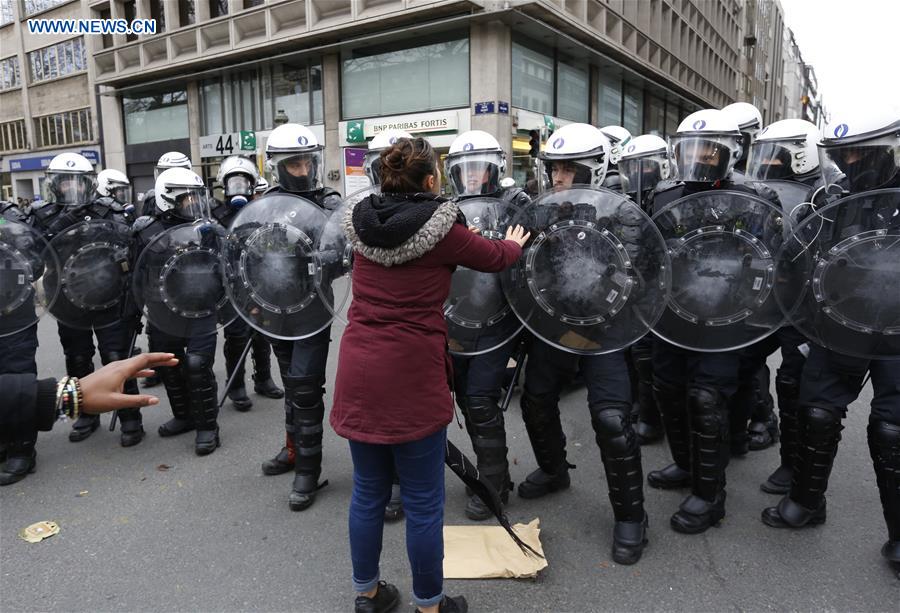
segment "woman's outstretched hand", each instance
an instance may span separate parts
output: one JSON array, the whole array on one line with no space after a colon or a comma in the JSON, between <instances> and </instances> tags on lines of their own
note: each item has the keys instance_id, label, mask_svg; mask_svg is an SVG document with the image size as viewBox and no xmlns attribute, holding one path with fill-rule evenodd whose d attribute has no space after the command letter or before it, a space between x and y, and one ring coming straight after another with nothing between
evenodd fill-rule
<instances>
[{"instance_id":1,"label":"woman's outstretched hand","mask_svg":"<svg viewBox=\"0 0 900 613\"><path fill-rule=\"evenodd\" d=\"M530 232L526 232L524 228L520 225L514 226L516 227L509 226L506 232L505 240L513 241L521 247L523 247L530 237Z\"/></svg>"},{"instance_id":2,"label":"woman's outstretched hand","mask_svg":"<svg viewBox=\"0 0 900 613\"><path fill-rule=\"evenodd\" d=\"M172 353L148 353L109 363L93 373L80 379L85 413L95 414L128 407L140 407L158 404L158 398L150 395L132 395L122 393L126 380L138 377L152 376L152 367L172 367L179 363Z\"/></svg>"}]
</instances>

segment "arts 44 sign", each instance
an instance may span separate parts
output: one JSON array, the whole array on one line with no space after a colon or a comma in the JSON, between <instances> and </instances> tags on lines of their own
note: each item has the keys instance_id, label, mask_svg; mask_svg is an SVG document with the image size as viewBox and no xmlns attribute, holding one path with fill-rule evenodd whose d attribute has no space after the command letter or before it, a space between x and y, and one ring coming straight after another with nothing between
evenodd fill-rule
<instances>
[{"instance_id":1,"label":"arts 44 sign","mask_svg":"<svg viewBox=\"0 0 900 613\"><path fill-rule=\"evenodd\" d=\"M202 158L211 157L220 157L243 153L251 153L256 151L256 135L254 131L240 131L238 132L205 136L200 138L200 153Z\"/></svg>"}]
</instances>

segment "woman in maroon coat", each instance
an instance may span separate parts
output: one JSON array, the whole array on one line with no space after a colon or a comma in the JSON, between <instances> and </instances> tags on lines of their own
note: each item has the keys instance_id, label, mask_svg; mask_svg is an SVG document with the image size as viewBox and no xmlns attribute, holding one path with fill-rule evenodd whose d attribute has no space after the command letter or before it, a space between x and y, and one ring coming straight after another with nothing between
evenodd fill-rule
<instances>
[{"instance_id":1,"label":"woman in maroon coat","mask_svg":"<svg viewBox=\"0 0 900 613\"><path fill-rule=\"evenodd\" d=\"M464 597L445 598L442 587L445 428L453 418L450 360L447 351L447 331L442 306L449 293L452 273L457 265L487 272L498 272L512 265L521 254L521 246L528 237L521 228L510 229L504 241L489 241L468 230L456 204L439 197L440 179L435 152L424 138L402 139L381 154L383 194L371 196L357 204L342 222L355 251L353 300L349 312L349 323L342 337L331 420L335 432L349 440L354 466L354 488L350 508L349 527L357 612L391 611L400 601L397 588L380 580L379 567L385 505L389 499L395 468L399 477L404 510L407 517L407 546L413 577L413 599L422 613L468 610Z\"/></svg>"}]
</instances>

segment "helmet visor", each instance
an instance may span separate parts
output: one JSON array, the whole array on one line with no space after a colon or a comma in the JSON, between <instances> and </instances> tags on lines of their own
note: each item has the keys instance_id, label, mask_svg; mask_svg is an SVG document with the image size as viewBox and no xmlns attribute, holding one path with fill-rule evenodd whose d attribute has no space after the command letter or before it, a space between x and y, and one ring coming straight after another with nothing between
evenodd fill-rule
<instances>
[{"instance_id":1,"label":"helmet visor","mask_svg":"<svg viewBox=\"0 0 900 613\"><path fill-rule=\"evenodd\" d=\"M788 148L784 142L765 141L755 143L751 146L750 155L747 165L746 172L747 178L760 181L769 180L787 179L792 178L795 174L792 167L793 156L792 149Z\"/></svg>"},{"instance_id":2,"label":"helmet visor","mask_svg":"<svg viewBox=\"0 0 900 613\"><path fill-rule=\"evenodd\" d=\"M676 178L681 181L710 183L727 178L733 167L740 149L739 137L726 135L716 136L681 135L672 138L672 149L676 164Z\"/></svg>"},{"instance_id":3,"label":"helmet visor","mask_svg":"<svg viewBox=\"0 0 900 613\"><path fill-rule=\"evenodd\" d=\"M48 201L69 206L77 206L87 204L91 201L95 191L96 179L94 173L81 173L49 172L45 184L45 196Z\"/></svg>"},{"instance_id":4,"label":"helmet visor","mask_svg":"<svg viewBox=\"0 0 900 613\"><path fill-rule=\"evenodd\" d=\"M208 193L205 187L171 187L167 189L164 199L172 204L172 214L180 218L188 221L192 221L200 219L205 219L210 217L210 206Z\"/></svg>"},{"instance_id":5,"label":"helmet visor","mask_svg":"<svg viewBox=\"0 0 900 613\"><path fill-rule=\"evenodd\" d=\"M455 196L468 196L492 194L500 191L502 157L497 152L485 152L447 158L445 173Z\"/></svg>"},{"instance_id":6,"label":"helmet visor","mask_svg":"<svg viewBox=\"0 0 900 613\"><path fill-rule=\"evenodd\" d=\"M111 184L108 189L110 196L120 204L128 204L132 202L132 187L128 185Z\"/></svg>"},{"instance_id":7,"label":"helmet visor","mask_svg":"<svg viewBox=\"0 0 900 613\"><path fill-rule=\"evenodd\" d=\"M664 179L662 170L663 160L658 156L641 156L643 157L624 158L619 161L619 170L623 192L627 194L631 193L644 192L654 189L658 183Z\"/></svg>"},{"instance_id":8,"label":"helmet visor","mask_svg":"<svg viewBox=\"0 0 900 613\"><path fill-rule=\"evenodd\" d=\"M225 178L224 187L224 193L226 197L243 196L249 196L253 193L253 189L250 178L242 174L234 174Z\"/></svg>"},{"instance_id":9,"label":"helmet visor","mask_svg":"<svg viewBox=\"0 0 900 613\"><path fill-rule=\"evenodd\" d=\"M819 156L824 176L827 184L837 183L843 188L855 193L876 189L890 185L895 181L900 173L900 137L893 135L888 135L865 142L841 146L819 146Z\"/></svg>"},{"instance_id":10,"label":"helmet visor","mask_svg":"<svg viewBox=\"0 0 900 613\"><path fill-rule=\"evenodd\" d=\"M594 173L590 167L579 161L571 160L563 160L547 161L545 160L543 164L549 183L549 188L553 189L562 188L570 188L574 185L593 185Z\"/></svg>"},{"instance_id":11,"label":"helmet visor","mask_svg":"<svg viewBox=\"0 0 900 613\"><path fill-rule=\"evenodd\" d=\"M275 169L277 179L281 188L288 192L301 193L310 192L322 188L323 184L324 162L322 149L310 152L273 154L271 159Z\"/></svg>"}]
</instances>

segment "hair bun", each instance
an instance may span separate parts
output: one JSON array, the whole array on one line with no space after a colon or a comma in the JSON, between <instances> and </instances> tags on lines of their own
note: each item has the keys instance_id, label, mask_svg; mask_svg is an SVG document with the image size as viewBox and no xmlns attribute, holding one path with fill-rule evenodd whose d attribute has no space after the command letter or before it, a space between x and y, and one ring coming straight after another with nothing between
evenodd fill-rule
<instances>
[{"instance_id":1,"label":"hair bun","mask_svg":"<svg viewBox=\"0 0 900 613\"><path fill-rule=\"evenodd\" d=\"M400 138L390 147L381 152L380 158L382 170L382 182L381 187L384 192L406 193L423 191L425 178L430 175L437 175L437 159L434 151L429 142L420 137L411 139L407 138Z\"/></svg>"}]
</instances>

